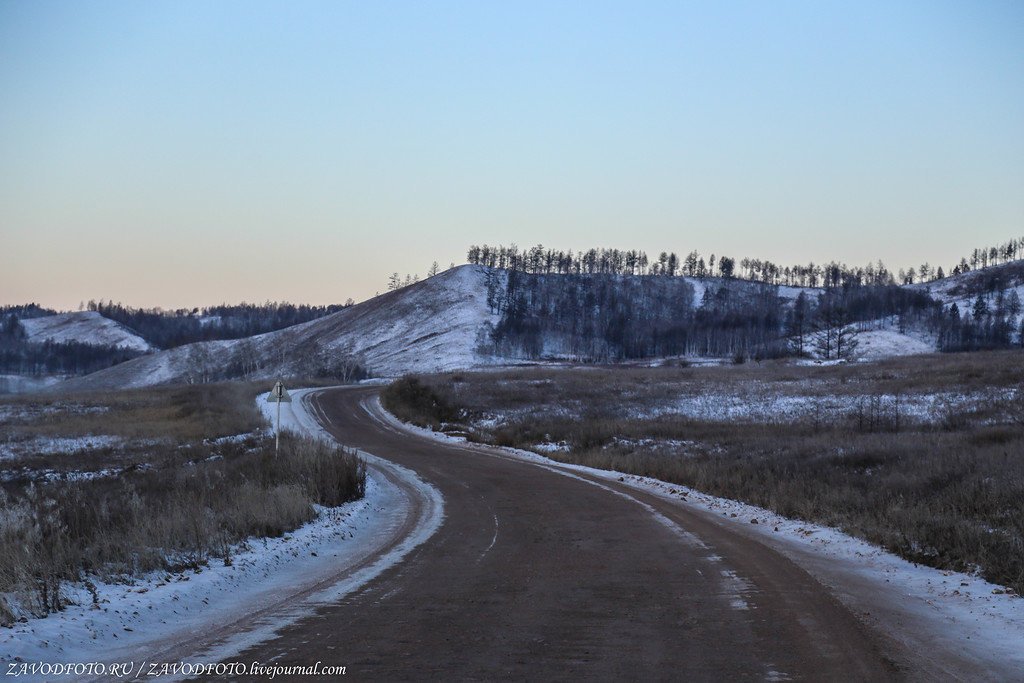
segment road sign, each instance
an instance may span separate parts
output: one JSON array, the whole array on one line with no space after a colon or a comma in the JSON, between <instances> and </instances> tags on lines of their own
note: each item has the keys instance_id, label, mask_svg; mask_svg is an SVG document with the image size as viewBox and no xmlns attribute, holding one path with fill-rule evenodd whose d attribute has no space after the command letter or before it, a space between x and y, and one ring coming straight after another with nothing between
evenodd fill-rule
<instances>
[{"instance_id":1,"label":"road sign","mask_svg":"<svg viewBox=\"0 0 1024 683\"><path fill-rule=\"evenodd\" d=\"M267 402L291 402L292 399L284 387L282 382L278 381L273 388L267 398Z\"/></svg>"},{"instance_id":2,"label":"road sign","mask_svg":"<svg viewBox=\"0 0 1024 683\"><path fill-rule=\"evenodd\" d=\"M278 380L267 397L267 402L272 402L277 403L277 420L275 442L275 458L279 453L280 431L280 411L282 402L291 402L292 400L290 396L284 387L282 382Z\"/></svg>"}]
</instances>

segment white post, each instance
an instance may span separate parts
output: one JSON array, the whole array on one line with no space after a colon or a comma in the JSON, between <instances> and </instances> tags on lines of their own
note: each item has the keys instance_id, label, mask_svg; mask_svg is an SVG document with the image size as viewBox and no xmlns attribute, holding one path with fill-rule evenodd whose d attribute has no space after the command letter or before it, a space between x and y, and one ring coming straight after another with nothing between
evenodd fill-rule
<instances>
[{"instance_id":1,"label":"white post","mask_svg":"<svg viewBox=\"0 0 1024 683\"><path fill-rule=\"evenodd\" d=\"M278 457L279 453L280 426L280 412L281 402L280 397L278 397L277 406L277 424L275 444L275 457Z\"/></svg>"}]
</instances>

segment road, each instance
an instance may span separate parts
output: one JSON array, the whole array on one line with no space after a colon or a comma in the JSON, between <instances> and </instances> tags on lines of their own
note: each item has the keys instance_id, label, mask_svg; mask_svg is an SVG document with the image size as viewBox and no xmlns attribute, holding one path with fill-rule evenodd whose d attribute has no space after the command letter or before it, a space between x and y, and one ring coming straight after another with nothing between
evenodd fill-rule
<instances>
[{"instance_id":1,"label":"road","mask_svg":"<svg viewBox=\"0 0 1024 683\"><path fill-rule=\"evenodd\" d=\"M462 679L529 678L533 679L750 680L898 680L910 674L896 645L868 628L795 563L705 514L623 485L421 437L389 425L373 412L376 389L347 389L319 393L311 399L326 428L340 441L412 469L444 494L445 518L439 530L398 564L336 604L326 605L235 657L231 661L344 665L349 677L386 681L447 677Z\"/></svg>"}]
</instances>

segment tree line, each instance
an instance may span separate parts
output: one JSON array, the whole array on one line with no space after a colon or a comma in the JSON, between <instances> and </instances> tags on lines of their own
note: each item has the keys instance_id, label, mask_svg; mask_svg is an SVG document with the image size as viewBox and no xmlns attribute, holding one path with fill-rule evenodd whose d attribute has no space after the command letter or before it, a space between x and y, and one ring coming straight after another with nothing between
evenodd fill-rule
<instances>
[{"instance_id":1,"label":"tree line","mask_svg":"<svg viewBox=\"0 0 1024 683\"><path fill-rule=\"evenodd\" d=\"M992 298L979 293L969 310L962 310L955 302L946 309L938 327L939 349L945 351L969 351L1003 349L1018 345L1024 348L1024 316L1017 322L1022 310L1022 302L1016 290L999 290Z\"/></svg>"},{"instance_id":2,"label":"tree line","mask_svg":"<svg viewBox=\"0 0 1024 683\"><path fill-rule=\"evenodd\" d=\"M905 329L911 325L935 328L942 316L942 305L923 292L890 285L879 287L838 287L812 295L802 291L793 299L781 296L777 285L736 280L711 281L698 296L693 284L685 279L650 276L627 277L611 274L552 274L490 269L486 270L487 304L499 317L497 324L484 326L477 341L482 353L531 359L556 358L600 362L684 355L759 359L795 355L828 359L853 357L857 352L858 334L869 325L888 321Z\"/></svg>"},{"instance_id":3,"label":"tree line","mask_svg":"<svg viewBox=\"0 0 1024 683\"><path fill-rule=\"evenodd\" d=\"M894 285L847 285L783 296L778 285L727 278L696 283L681 278L618 275L611 273L579 274L532 273L517 269L486 269L487 304L499 320L482 328L477 341L481 353L524 359L561 359L601 362L685 355L746 359L798 356L826 359L856 358L862 331L891 327L903 333L914 330L937 338L936 350L959 351L1024 346L1024 322L1020 297L1013 288L979 293L971 310L961 312L955 303L947 307L924 291Z\"/></svg>"},{"instance_id":4,"label":"tree line","mask_svg":"<svg viewBox=\"0 0 1024 683\"><path fill-rule=\"evenodd\" d=\"M354 305L350 298L345 304L320 305L294 304L286 302L267 302L263 304L242 303L235 305L223 304L207 307L167 311L157 308L134 308L118 303L91 300L82 306L120 323L157 348L167 349L199 341L238 339L281 329L320 318Z\"/></svg>"},{"instance_id":5,"label":"tree line","mask_svg":"<svg viewBox=\"0 0 1024 683\"><path fill-rule=\"evenodd\" d=\"M831 289L836 287L904 285L943 279L948 273L940 266L935 268L927 262L893 273L880 261L860 267L852 267L834 261L824 264L811 263L782 266L767 260L743 258L738 261L733 257L712 254L706 259L697 251L692 251L682 258L674 252L662 252L652 260L643 250L628 250L593 248L576 252L546 248L541 244L522 250L514 244L507 246L470 245L467 254L467 263L531 274L589 275L649 275L673 277L680 276L703 278L743 279L767 284ZM1024 255L1024 237L991 247L976 249L952 268L948 274L959 274L1014 260Z\"/></svg>"}]
</instances>

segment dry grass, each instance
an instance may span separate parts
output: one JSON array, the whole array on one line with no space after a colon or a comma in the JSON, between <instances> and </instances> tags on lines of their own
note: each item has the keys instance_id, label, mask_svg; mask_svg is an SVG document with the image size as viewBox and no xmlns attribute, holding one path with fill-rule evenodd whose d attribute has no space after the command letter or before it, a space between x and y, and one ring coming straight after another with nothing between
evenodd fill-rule
<instances>
[{"instance_id":1,"label":"dry grass","mask_svg":"<svg viewBox=\"0 0 1024 683\"><path fill-rule=\"evenodd\" d=\"M0 624L20 613L44 614L64 607L61 587L66 581L115 580L153 570L176 571L200 566L215 558L230 564L231 546L251 536L278 536L314 518L314 505L336 506L364 495L365 467L356 456L330 444L284 435L280 458L273 455L273 440L257 430L263 422L254 405L255 394L265 386L224 384L129 392L106 396L79 396L37 400L36 408L4 427L17 433L69 437L91 432L150 440L143 448L137 444L72 458L64 467L117 467L116 476L31 483L9 481L0 491ZM211 439L248 432L249 437L217 441ZM82 413L83 405L97 410Z\"/></svg>"},{"instance_id":2,"label":"dry grass","mask_svg":"<svg viewBox=\"0 0 1024 683\"><path fill-rule=\"evenodd\" d=\"M0 411L8 411L14 416L5 419L0 430L0 438L17 439L25 436L70 437L88 434L106 434L130 438L149 438L160 437L189 441L220 437L252 431L262 424L262 418L253 404L256 394L267 389L266 383L218 383L139 389L111 392L63 394L40 394L29 396L8 396L0 399Z\"/></svg>"},{"instance_id":3,"label":"dry grass","mask_svg":"<svg viewBox=\"0 0 1024 683\"><path fill-rule=\"evenodd\" d=\"M998 352L897 359L879 363L829 367L800 367L774 363L712 368L656 368L530 369L510 372L446 375L422 378L423 384L458 417L457 428L484 442L536 450L538 444L563 443L565 448L543 454L566 461L653 477L771 509L783 515L835 526L914 560L936 567L979 572L986 578L1024 593L1024 413L1024 352ZM696 418L670 410L681 401L725 395L753 409L731 419L713 415ZM798 398L812 408L780 416L758 407ZM911 415L908 405L926 406L925 412ZM446 422L435 414L420 422ZM817 404L840 407L819 411Z\"/></svg>"}]
</instances>

